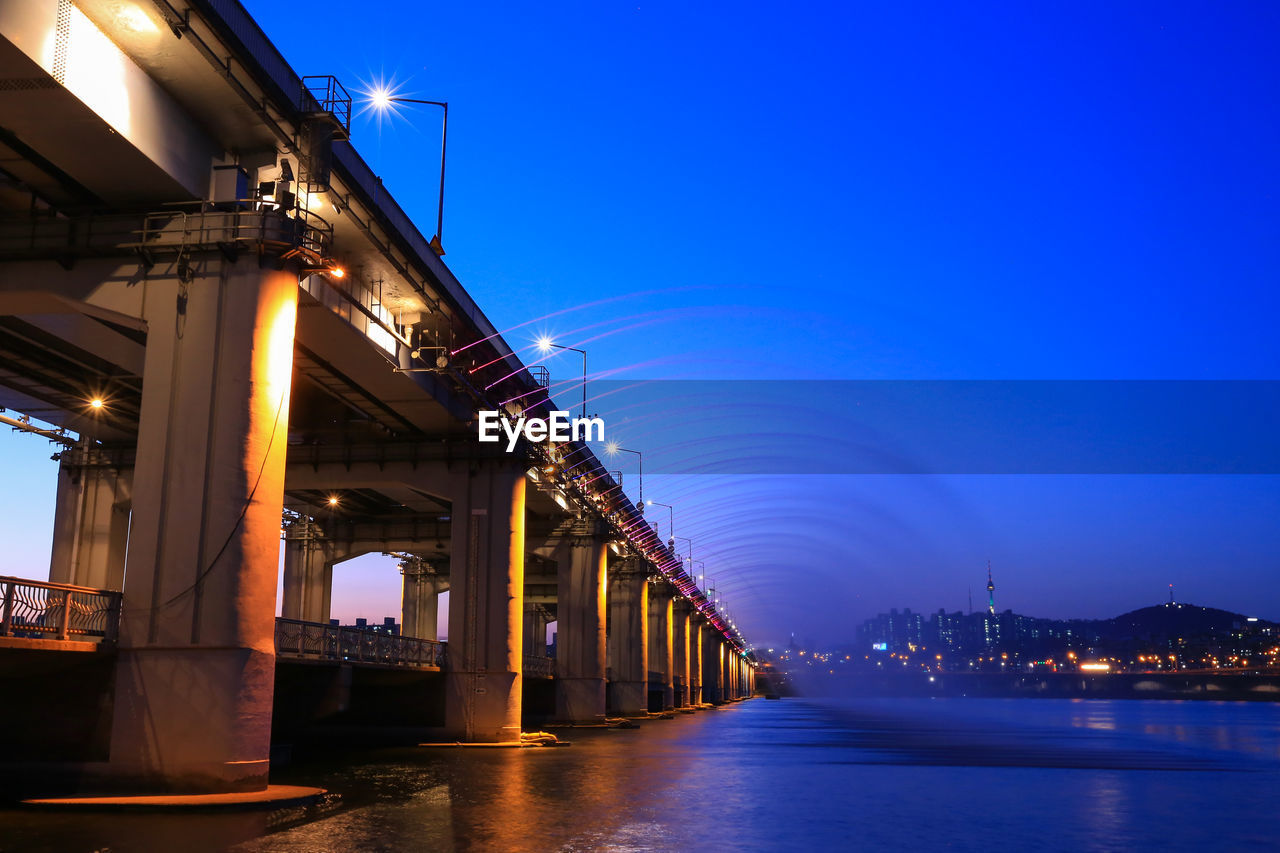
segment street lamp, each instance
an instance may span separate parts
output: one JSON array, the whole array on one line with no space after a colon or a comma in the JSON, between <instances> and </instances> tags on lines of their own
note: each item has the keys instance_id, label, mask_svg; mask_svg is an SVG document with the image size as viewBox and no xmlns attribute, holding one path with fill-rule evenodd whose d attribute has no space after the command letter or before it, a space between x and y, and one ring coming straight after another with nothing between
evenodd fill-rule
<instances>
[{"instance_id":1,"label":"street lamp","mask_svg":"<svg viewBox=\"0 0 1280 853\"><path fill-rule=\"evenodd\" d=\"M643 476L642 453L639 451L623 448L615 441L606 442L605 449L606 453L611 457L615 456L620 452L632 453L638 457L639 497L638 508L643 515L644 502L643 495Z\"/></svg>"},{"instance_id":2,"label":"street lamp","mask_svg":"<svg viewBox=\"0 0 1280 853\"><path fill-rule=\"evenodd\" d=\"M669 530L671 541L671 549L674 553L674 533L673 506L668 504L667 504L650 500L645 503L650 506L656 505L667 508L669 512Z\"/></svg>"},{"instance_id":3,"label":"street lamp","mask_svg":"<svg viewBox=\"0 0 1280 853\"><path fill-rule=\"evenodd\" d=\"M544 355L555 349L574 351L582 355L582 418L586 420L587 384L587 355L586 351L578 348L556 344L547 337L543 336L537 340L537 347Z\"/></svg>"},{"instance_id":4,"label":"street lamp","mask_svg":"<svg viewBox=\"0 0 1280 853\"><path fill-rule=\"evenodd\" d=\"M705 561L689 559L689 572L691 579L693 579L696 587L705 595L705 585L706 581L705 572ZM694 574L695 566L701 566L701 573L696 575Z\"/></svg>"},{"instance_id":5,"label":"street lamp","mask_svg":"<svg viewBox=\"0 0 1280 853\"><path fill-rule=\"evenodd\" d=\"M439 188L437 234L430 240L430 248L439 256L443 256L445 252L442 245L442 237L447 141L447 124L448 102L394 96L386 88L379 88L371 93L371 102L374 108L380 111L386 111L395 103L419 104L440 106L443 110L442 135Z\"/></svg>"}]
</instances>

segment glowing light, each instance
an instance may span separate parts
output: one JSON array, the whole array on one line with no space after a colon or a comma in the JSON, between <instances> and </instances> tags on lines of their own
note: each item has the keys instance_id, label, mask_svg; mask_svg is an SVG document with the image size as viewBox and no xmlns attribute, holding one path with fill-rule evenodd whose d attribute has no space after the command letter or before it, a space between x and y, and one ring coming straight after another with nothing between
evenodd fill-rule
<instances>
[{"instance_id":1,"label":"glowing light","mask_svg":"<svg viewBox=\"0 0 1280 853\"><path fill-rule=\"evenodd\" d=\"M544 354L549 353L554 347L554 342L546 335L537 338L536 345L539 351Z\"/></svg>"},{"instance_id":2,"label":"glowing light","mask_svg":"<svg viewBox=\"0 0 1280 853\"><path fill-rule=\"evenodd\" d=\"M383 85L379 85L369 92L370 103L375 109L382 110L386 110L390 108L393 102L393 94L390 89Z\"/></svg>"},{"instance_id":3,"label":"glowing light","mask_svg":"<svg viewBox=\"0 0 1280 853\"><path fill-rule=\"evenodd\" d=\"M89 406L95 410L99 410L103 408L104 404L104 400L96 397L89 401Z\"/></svg>"},{"instance_id":4,"label":"glowing light","mask_svg":"<svg viewBox=\"0 0 1280 853\"><path fill-rule=\"evenodd\" d=\"M1101 662L1096 663L1082 663L1078 666L1080 670L1090 672L1109 672L1111 668L1110 663Z\"/></svg>"},{"instance_id":5,"label":"glowing light","mask_svg":"<svg viewBox=\"0 0 1280 853\"><path fill-rule=\"evenodd\" d=\"M339 498L336 496L330 496L328 500L328 506L337 506L339 502Z\"/></svg>"},{"instance_id":6,"label":"glowing light","mask_svg":"<svg viewBox=\"0 0 1280 853\"><path fill-rule=\"evenodd\" d=\"M118 21L126 28L136 33L143 34L159 33L158 27L142 9L134 5L129 5L119 10L117 14Z\"/></svg>"},{"instance_id":7,"label":"glowing light","mask_svg":"<svg viewBox=\"0 0 1280 853\"><path fill-rule=\"evenodd\" d=\"M328 270L328 274L335 278L340 279L345 278L345 269L341 267L333 267Z\"/></svg>"},{"instance_id":8,"label":"glowing light","mask_svg":"<svg viewBox=\"0 0 1280 853\"><path fill-rule=\"evenodd\" d=\"M126 139L132 134L129 74L130 60L85 14L73 5L67 4L68 16L62 52L64 61L56 72L60 31L50 32L45 42L42 66Z\"/></svg>"},{"instance_id":9,"label":"glowing light","mask_svg":"<svg viewBox=\"0 0 1280 853\"><path fill-rule=\"evenodd\" d=\"M604 448L606 453L610 456L616 456L620 449L620 445L615 441L610 441L606 443Z\"/></svg>"}]
</instances>

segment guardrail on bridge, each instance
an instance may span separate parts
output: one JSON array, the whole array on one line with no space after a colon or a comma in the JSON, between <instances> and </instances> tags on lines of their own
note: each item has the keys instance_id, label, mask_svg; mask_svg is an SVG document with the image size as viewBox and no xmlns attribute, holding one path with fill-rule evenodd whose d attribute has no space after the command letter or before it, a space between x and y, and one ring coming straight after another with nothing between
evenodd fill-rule
<instances>
[{"instance_id":1,"label":"guardrail on bridge","mask_svg":"<svg viewBox=\"0 0 1280 853\"><path fill-rule=\"evenodd\" d=\"M543 678L547 679L554 678L556 673L556 659L548 657L528 655L524 655L522 676L526 678Z\"/></svg>"},{"instance_id":2,"label":"guardrail on bridge","mask_svg":"<svg viewBox=\"0 0 1280 853\"><path fill-rule=\"evenodd\" d=\"M443 668L446 644L437 641L392 635L381 631L353 628L281 618L277 618L274 632L277 657L310 660L375 664L385 666L407 668Z\"/></svg>"},{"instance_id":3,"label":"guardrail on bridge","mask_svg":"<svg viewBox=\"0 0 1280 853\"><path fill-rule=\"evenodd\" d=\"M121 592L10 577L0 577L0 636L26 639L114 643L118 635L121 598Z\"/></svg>"}]
</instances>

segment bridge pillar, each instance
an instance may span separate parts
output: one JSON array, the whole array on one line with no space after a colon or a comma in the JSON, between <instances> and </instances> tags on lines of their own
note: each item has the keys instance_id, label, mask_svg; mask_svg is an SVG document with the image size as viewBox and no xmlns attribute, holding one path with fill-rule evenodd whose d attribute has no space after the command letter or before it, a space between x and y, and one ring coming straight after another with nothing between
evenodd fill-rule
<instances>
[{"instance_id":1,"label":"bridge pillar","mask_svg":"<svg viewBox=\"0 0 1280 853\"><path fill-rule=\"evenodd\" d=\"M703 687L703 627L704 619L700 614L695 613L690 616L689 627L689 663L690 681L689 704L693 706L701 705L705 701Z\"/></svg>"},{"instance_id":2,"label":"bridge pillar","mask_svg":"<svg viewBox=\"0 0 1280 853\"><path fill-rule=\"evenodd\" d=\"M666 711L674 708L673 619L673 587L665 580L660 580L650 585L648 608L649 631L648 640L649 672L658 676L658 682L650 684L650 689L661 693L660 709Z\"/></svg>"},{"instance_id":3,"label":"bridge pillar","mask_svg":"<svg viewBox=\"0 0 1280 853\"><path fill-rule=\"evenodd\" d=\"M727 643L722 640L721 645L722 676L721 683L721 693L722 701L726 702L730 701L735 697L734 688L734 661L736 654L733 648Z\"/></svg>"},{"instance_id":4,"label":"bridge pillar","mask_svg":"<svg viewBox=\"0 0 1280 853\"><path fill-rule=\"evenodd\" d=\"M71 584L104 589L120 590L123 586L131 504L132 471L80 465L87 449L83 445L63 451L59 468L52 551L49 578L51 582Z\"/></svg>"},{"instance_id":5,"label":"bridge pillar","mask_svg":"<svg viewBox=\"0 0 1280 853\"><path fill-rule=\"evenodd\" d=\"M580 723L598 723L604 720L606 709L606 625L607 543L602 525L595 524L576 531L572 538L567 559L560 562L557 569L557 613L559 625L557 640L556 715L560 721Z\"/></svg>"},{"instance_id":6,"label":"bridge pillar","mask_svg":"<svg viewBox=\"0 0 1280 853\"><path fill-rule=\"evenodd\" d=\"M329 623L331 608L333 562L336 558L335 544L323 538L314 524L305 520L286 529L281 616L285 618L324 624Z\"/></svg>"},{"instance_id":7,"label":"bridge pillar","mask_svg":"<svg viewBox=\"0 0 1280 853\"><path fill-rule=\"evenodd\" d=\"M191 261L195 280L152 278L143 282L148 326L126 581L124 591L108 774L117 786L152 791L216 792L261 790L267 785L274 674L274 621L298 279L295 272L260 269L255 258L234 263L208 258Z\"/></svg>"},{"instance_id":8,"label":"bridge pillar","mask_svg":"<svg viewBox=\"0 0 1280 853\"><path fill-rule=\"evenodd\" d=\"M714 627L709 624L703 626L703 697L705 702L718 705L724 703L723 684L723 644Z\"/></svg>"},{"instance_id":9,"label":"bridge pillar","mask_svg":"<svg viewBox=\"0 0 1280 853\"><path fill-rule=\"evenodd\" d=\"M612 673L611 686L613 711L625 715L642 715L648 712L648 593L648 569L638 557L619 560L609 571L609 596L608 660Z\"/></svg>"},{"instance_id":10,"label":"bridge pillar","mask_svg":"<svg viewBox=\"0 0 1280 853\"><path fill-rule=\"evenodd\" d=\"M523 606L523 655L543 658L547 657L547 649L546 634L549 621L547 611L540 604L526 601Z\"/></svg>"},{"instance_id":11,"label":"bridge pillar","mask_svg":"<svg viewBox=\"0 0 1280 853\"><path fill-rule=\"evenodd\" d=\"M450 738L470 742L511 742L520 740L522 697L522 617L524 590L525 482L524 468L499 462L478 463L472 471L452 477L449 643L447 657L445 728Z\"/></svg>"},{"instance_id":12,"label":"bridge pillar","mask_svg":"<svg viewBox=\"0 0 1280 853\"><path fill-rule=\"evenodd\" d=\"M674 687L674 703L676 707L685 707L691 703L690 674L690 616L692 612L692 605L688 599L681 597L673 603L672 616Z\"/></svg>"},{"instance_id":13,"label":"bridge pillar","mask_svg":"<svg viewBox=\"0 0 1280 853\"><path fill-rule=\"evenodd\" d=\"M438 641L438 625L439 593L447 586L447 581L424 560L417 559L411 562L402 560L401 569L403 577L402 596L401 632L403 636Z\"/></svg>"}]
</instances>

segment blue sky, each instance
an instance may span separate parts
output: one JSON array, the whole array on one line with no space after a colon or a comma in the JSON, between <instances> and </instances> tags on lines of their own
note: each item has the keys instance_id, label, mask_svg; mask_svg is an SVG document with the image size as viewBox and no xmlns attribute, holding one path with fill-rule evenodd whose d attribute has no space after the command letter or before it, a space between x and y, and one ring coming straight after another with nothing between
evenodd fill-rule
<instances>
[{"instance_id":1,"label":"blue sky","mask_svg":"<svg viewBox=\"0 0 1280 853\"><path fill-rule=\"evenodd\" d=\"M518 349L540 332L589 349L592 369L648 379L1278 379L1275 326L1280 265L1280 113L1275 92L1280 7L1265 3L811 4L432 3L309 2L304 26L296 6L258 0L245 4L300 74L335 74L353 91L392 80L405 95L451 102L445 237L446 262L500 329ZM665 477L649 476L645 496L677 505L676 525L724 588L747 635L769 641L795 631L838 641L854 621L891 606L962 608L967 587L984 585L987 559L996 567L998 604L1041 616L1105 616L1161 600L1170 581L1182 599L1280 618L1277 477ZM353 142L428 236L434 230L439 111L414 106L380 122L366 112L353 126ZM340 575L334 615L380 617L395 611L394 568L373 562ZM38 529L49 465L31 465L31 518L10 513L11 532ZM4 457L46 455L36 439L4 439ZM566 380L580 369L571 352L549 363ZM38 568L47 541L22 559Z\"/></svg>"}]
</instances>

